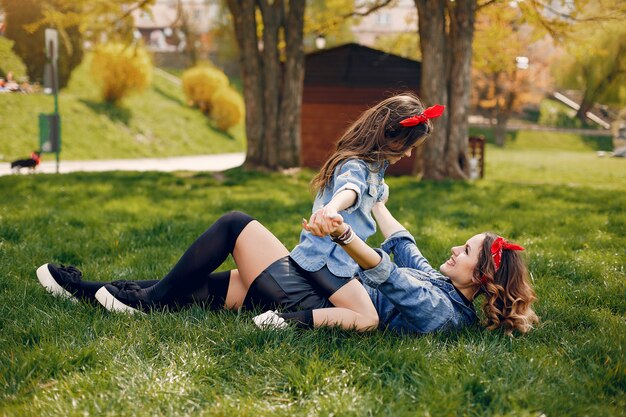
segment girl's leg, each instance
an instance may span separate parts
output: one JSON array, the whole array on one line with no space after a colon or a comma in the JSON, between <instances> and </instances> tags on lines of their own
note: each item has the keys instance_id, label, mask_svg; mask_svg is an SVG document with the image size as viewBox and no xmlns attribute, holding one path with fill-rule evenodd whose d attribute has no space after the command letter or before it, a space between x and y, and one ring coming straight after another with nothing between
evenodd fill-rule
<instances>
[{"instance_id":1,"label":"girl's leg","mask_svg":"<svg viewBox=\"0 0 626 417\"><path fill-rule=\"evenodd\" d=\"M367 292L361 283L357 280L353 279L330 296L329 300L336 308L330 308L313 310L313 319L315 327L326 326L339 326L345 329L354 329L358 331L367 331L376 329L379 322L378 314Z\"/></svg>"},{"instance_id":2,"label":"girl's leg","mask_svg":"<svg viewBox=\"0 0 626 417\"><path fill-rule=\"evenodd\" d=\"M298 326L303 328L324 327L333 327L338 326L347 330L368 331L377 329L379 320L378 315L369 296L360 282L356 280L351 280L329 297L329 300L335 307L324 308L283 313L278 315L288 321L294 322Z\"/></svg>"}]
</instances>

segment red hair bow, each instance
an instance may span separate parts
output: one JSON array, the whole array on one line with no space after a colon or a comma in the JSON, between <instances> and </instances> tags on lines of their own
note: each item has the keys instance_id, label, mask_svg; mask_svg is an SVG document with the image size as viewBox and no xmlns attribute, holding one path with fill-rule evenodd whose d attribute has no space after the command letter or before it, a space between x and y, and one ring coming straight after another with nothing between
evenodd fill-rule
<instances>
[{"instance_id":1,"label":"red hair bow","mask_svg":"<svg viewBox=\"0 0 626 417\"><path fill-rule=\"evenodd\" d=\"M500 266L501 262L502 250L515 250L522 251L525 249L518 245L509 243L502 237L498 236L492 244L491 249L491 253L495 268L495 272L497 272ZM484 274L481 278L481 284L487 284L487 278Z\"/></svg>"},{"instance_id":2,"label":"red hair bow","mask_svg":"<svg viewBox=\"0 0 626 417\"><path fill-rule=\"evenodd\" d=\"M509 243L502 237L498 236L492 244L491 249L491 253L494 263L496 273L499 268L501 263L502 250L511 250L522 251L525 249L518 245Z\"/></svg>"},{"instance_id":3,"label":"red hair bow","mask_svg":"<svg viewBox=\"0 0 626 417\"><path fill-rule=\"evenodd\" d=\"M424 123L430 119L438 117L442 115L444 110L445 110L445 106L437 104L431 107L430 107L425 110L420 114L400 121L401 126L409 127L417 125Z\"/></svg>"}]
</instances>

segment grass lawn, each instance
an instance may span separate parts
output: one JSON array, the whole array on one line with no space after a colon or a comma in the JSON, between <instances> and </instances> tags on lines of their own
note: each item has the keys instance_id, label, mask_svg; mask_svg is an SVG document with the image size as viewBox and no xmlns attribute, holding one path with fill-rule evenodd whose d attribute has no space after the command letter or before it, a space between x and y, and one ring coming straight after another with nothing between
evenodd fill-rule
<instances>
[{"instance_id":1,"label":"grass lawn","mask_svg":"<svg viewBox=\"0 0 626 417\"><path fill-rule=\"evenodd\" d=\"M187 106L182 88L155 72L151 87L142 93L128 97L119 109L102 103L99 98L99 91L89 72L89 57L74 72L68 88L63 90L59 97L59 105L62 121L62 146L61 159L66 160L155 157L240 152L245 149L245 127L241 124L234 127L226 134L215 128L210 120L198 111ZM0 161L9 161L29 155L31 151L39 148L38 113L52 113L54 105L52 96L40 94L0 94L0 109L11 109L0 113ZM43 157L53 160L54 155L49 154Z\"/></svg>"},{"instance_id":2,"label":"grass lawn","mask_svg":"<svg viewBox=\"0 0 626 417\"><path fill-rule=\"evenodd\" d=\"M424 254L437 266L448 257L449 247L482 230L494 230L525 246L538 297L537 310L543 322L531 334L512 338L476 327L454 334L400 336L387 332L359 334L332 329L260 331L251 324L252 312L210 312L196 308L176 313L158 313L142 317L113 316L97 306L55 299L41 288L34 274L36 267L50 260L78 265L89 279L149 279L162 276L197 235L227 210L242 209L262 221L291 248L297 241L301 217L310 210L309 171L289 176L229 170L222 179L208 174L168 173L86 173L0 177L0 414L9 416L96 415L184 416L188 415L287 416L332 415L429 416L621 416L626 408L626 212L626 160L597 158L590 143L578 138L534 151L531 138L518 137L516 142L503 150L488 145L486 179L475 182L420 182L408 177L389 178L391 211L414 233ZM371 243L381 243L380 234Z\"/></svg>"}]
</instances>

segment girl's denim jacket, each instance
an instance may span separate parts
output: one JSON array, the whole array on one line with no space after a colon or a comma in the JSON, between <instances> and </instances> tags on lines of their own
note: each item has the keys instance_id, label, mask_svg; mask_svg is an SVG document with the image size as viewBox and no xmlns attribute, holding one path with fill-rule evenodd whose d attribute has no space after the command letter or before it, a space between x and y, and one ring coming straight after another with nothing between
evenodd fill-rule
<instances>
[{"instance_id":1,"label":"girl's denim jacket","mask_svg":"<svg viewBox=\"0 0 626 417\"><path fill-rule=\"evenodd\" d=\"M371 213L372 208L375 203L384 199L388 194L388 188L384 181L384 172L388 165L386 161L379 165L368 163L359 159L350 159L334 170L332 181L316 196L312 210L314 212L329 203L336 194L347 189L355 191L357 195L355 204L340 213L346 223L350 225L355 233L364 241L376 232L376 224ZM293 250L290 255L302 268L308 271L317 271L325 265L334 275L342 277L352 277L358 270L358 266L352 258L340 247L330 240L329 236L321 237L313 236L310 232L303 230L300 236L300 242Z\"/></svg>"},{"instance_id":2,"label":"girl's denim jacket","mask_svg":"<svg viewBox=\"0 0 626 417\"><path fill-rule=\"evenodd\" d=\"M380 326L404 333L426 333L443 330L456 330L473 323L478 319L473 305L458 292L449 279L433 268L420 252L412 235L408 231L404 230L393 234L381 244L382 249L375 249L382 257L380 264L371 269L358 271L359 276L370 296L378 313ZM394 262L390 258L389 253L394 253Z\"/></svg>"}]
</instances>

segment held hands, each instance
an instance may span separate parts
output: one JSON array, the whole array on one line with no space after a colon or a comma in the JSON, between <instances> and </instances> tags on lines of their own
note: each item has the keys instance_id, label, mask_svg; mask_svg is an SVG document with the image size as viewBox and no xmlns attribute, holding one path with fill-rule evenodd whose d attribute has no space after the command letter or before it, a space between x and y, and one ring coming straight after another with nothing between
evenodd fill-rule
<instances>
[{"instance_id":1,"label":"held hands","mask_svg":"<svg viewBox=\"0 0 626 417\"><path fill-rule=\"evenodd\" d=\"M323 237L331 234L335 235L339 234L345 230L345 226L343 222L343 218L334 210L328 207L323 207L312 214L311 218L308 222L303 218L302 224L304 229L316 236Z\"/></svg>"}]
</instances>

